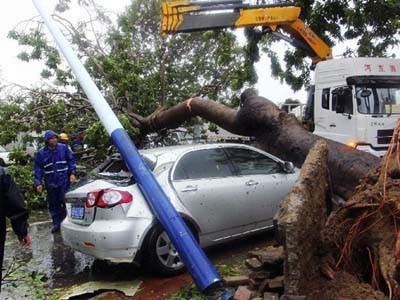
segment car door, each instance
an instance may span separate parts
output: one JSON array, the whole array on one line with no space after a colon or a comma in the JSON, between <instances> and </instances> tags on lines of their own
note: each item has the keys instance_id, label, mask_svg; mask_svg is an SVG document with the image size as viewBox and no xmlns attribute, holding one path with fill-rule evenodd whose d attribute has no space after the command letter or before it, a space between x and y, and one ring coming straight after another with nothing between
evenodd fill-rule
<instances>
[{"instance_id":1,"label":"car door","mask_svg":"<svg viewBox=\"0 0 400 300\"><path fill-rule=\"evenodd\" d=\"M246 220L247 230L257 229L266 226L272 225L272 220L278 208L280 202L291 188L294 180L289 180L292 175L285 172L278 161L262 153L249 148L237 147L231 147L225 149L229 157L237 171L237 175L241 180L241 185L246 197L246 205L241 210L241 217Z\"/></svg>"},{"instance_id":2,"label":"car door","mask_svg":"<svg viewBox=\"0 0 400 300\"><path fill-rule=\"evenodd\" d=\"M224 151L220 148L195 150L185 154L178 160L173 169L172 174L172 184L178 196L183 204L187 209L200 227L202 236L209 241L214 241L225 237L234 234L240 230L237 227L241 225L244 221L241 216L241 212L239 208L243 206L245 200L240 192L242 188L239 184L239 180L237 176L233 176L233 169Z\"/></svg>"}]
</instances>

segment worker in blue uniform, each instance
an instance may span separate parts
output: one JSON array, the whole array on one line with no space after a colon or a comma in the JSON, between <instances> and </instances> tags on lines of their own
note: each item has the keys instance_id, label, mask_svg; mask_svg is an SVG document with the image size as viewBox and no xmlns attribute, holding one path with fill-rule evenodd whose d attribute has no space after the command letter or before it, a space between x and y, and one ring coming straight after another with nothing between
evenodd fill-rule
<instances>
[{"instance_id":1,"label":"worker in blue uniform","mask_svg":"<svg viewBox=\"0 0 400 300\"><path fill-rule=\"evenodd\" d=\"M65 194L70 185L75 182L75 176L76 168L74 159L72 153L67 146L61 143L58 143L58 136L53 130L46 131L44 136L45 146L38 151L35 158L34 167L34 171L36 191L40 194L43 190L43 185L42 181L44 178L44 185L47 191L47 198L49 209L53 222L52 233L59 232L60 230L60 224L66 215L65 200Z\"/></svg>"}]
</instances>

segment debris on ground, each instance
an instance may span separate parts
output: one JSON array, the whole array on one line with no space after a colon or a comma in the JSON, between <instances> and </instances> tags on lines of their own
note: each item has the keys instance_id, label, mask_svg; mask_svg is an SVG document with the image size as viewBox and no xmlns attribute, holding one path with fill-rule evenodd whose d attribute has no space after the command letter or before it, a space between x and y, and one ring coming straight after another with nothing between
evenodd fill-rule
<instances>
[{"instance_id":1,"label":"debris on ground","mask_svg":"<svg viewBox=\"0 0 400 300\"><path fill-rule=\"evenodd\" d=\"M134 296L139 289L142 281L134 280L133 281L113 282L95 281L89 282L79 285L75 285L68 289L63 296L60 297L60 300L66 300L70 299L74 297L81 296L97 295L106 291L120 291L125 295L130 297Z\"/></svg>"},{"instance_id":2,"label":"debris on ground","mask_svg":"<svg viewBox=\"0 0 400 300\"><path fill-rule=\"evenodd\" d=\"M282 246L275 247L273 246L268 246L268 247L247 252L250 259L246 259L244 263L250 271L249 275L229 276L223 278L227 285L237 287L234 299L246 299L250 300L261 299L273 300L274 298L279 299L279 295L282 294L284 285L283 266L284 251ZM251 265L247 262L251 260Z\"/></svg>"}]
</instances>

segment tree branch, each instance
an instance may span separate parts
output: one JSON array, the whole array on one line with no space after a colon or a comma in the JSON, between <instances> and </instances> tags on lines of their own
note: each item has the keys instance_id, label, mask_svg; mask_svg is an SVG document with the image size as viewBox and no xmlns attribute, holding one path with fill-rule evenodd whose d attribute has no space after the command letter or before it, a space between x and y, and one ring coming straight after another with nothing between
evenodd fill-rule
<instances>
[{"instance_id":1,"label":"tree branch","mask_svg":"<svg viewBox=\"0 0 400 300\"><path fill-rule=\"evenodd\" d=\"M317 140L324 139L328 143L329 149L328 161L334 192L346 198L352 195L360 180L371 170L380 163L380 159L368 153L356 150L345 145L318 136L306 131L294 115L281 111L275 104L265 98L257 96L250 96L242 101L242 106L238 111L217 102L200 98L192 98L182 102L169 109L160 109L145 118L132 113L128 114L138 123L143 134L164 129L178 128L182 123L198 116L216 124L226 130L235 134L255 137L257 146L262 149L278 156L283 159L293 161L297 166L301 166L310 150Z\"/></svg>"}]
</instances>

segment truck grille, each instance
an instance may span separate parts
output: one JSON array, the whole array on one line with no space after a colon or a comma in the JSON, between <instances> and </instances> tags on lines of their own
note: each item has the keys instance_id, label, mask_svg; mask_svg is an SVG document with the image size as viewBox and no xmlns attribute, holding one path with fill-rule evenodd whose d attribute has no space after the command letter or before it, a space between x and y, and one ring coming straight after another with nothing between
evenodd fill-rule
<instances>
[{"instance_id":1,"label":"truck grille","mask_svg":"<svg viewBox=\"0 0 400 300\"><path fill-rule=\"evenodd\" d=\"M391 139L393 134L393 129L388 129L384 130L377 130L377 143L380 144L390 144Z\"/></svg>"}]
</instances>

